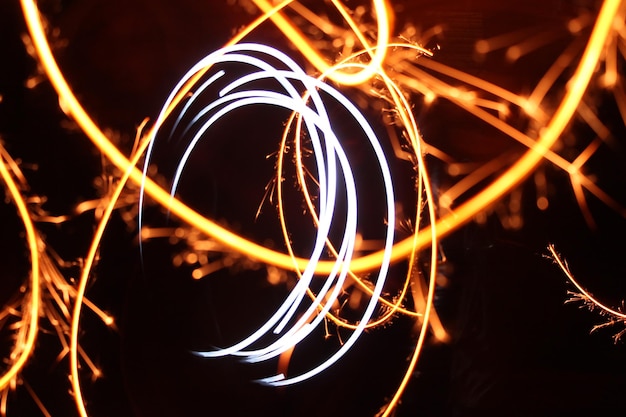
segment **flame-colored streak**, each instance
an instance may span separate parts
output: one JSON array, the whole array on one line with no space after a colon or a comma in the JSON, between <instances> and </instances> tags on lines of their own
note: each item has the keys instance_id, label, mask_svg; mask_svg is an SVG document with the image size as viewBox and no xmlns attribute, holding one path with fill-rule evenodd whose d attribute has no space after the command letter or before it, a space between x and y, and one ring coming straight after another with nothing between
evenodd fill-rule
<instances>
[{"instance_id":1,"label":"flame-colored streak","mask_svg":"<svg viewBox=\"0 0 626 417\"><path fill-rule=\"evenodd\" d=\"M437 222L437 227L440 238L447 235L469 221L477 214L496 201L529 175L556 141L571 118L589 82L609 34L614 16L620 4L620 0L606 0L603 4L583 56L575 73L570 82L568 90L550 122L532 148L523 155L518 162L480 193ZM69 113L98 148L122 171L128 170L130 163L110 141L91 119L73 93L57 65L46 38L36 5L30 0L20 0L33 42L47 74ZM176 199L171 199L169 194L150 179L145 179L145 192L180 218L228 247L269 264L288 269L294 269L293 260L289 255L271 250L243 238L225 229L194 211ZM407 238L395 246L392 256L393 261L404 259L415 249L424 248L430 244L430 232L425 231L415 238ZM352 260L350 267L353 272L361 272L376 269L382 258L381 251ZM142 173L134 167L130 174L130 180L137 184L142 184ZM333 267L333 262L319 262L318 273L329 273ZM296 258L297 267L302 269L306 267L308 260ZM260 24L261 18L254 23Z\"/></svg>"},{"instance_id":2,"label":"flame-colored streak","mask_svg":"<svg viewBox=\"0 0 626 417\"><path fill-rule=\"evenodd\" d=\"M0 378L0 390L4 390L9 384L14 382L17 375L22 370L33 350L39 329L39 309L41 304L40 285L40 273L38 241L38 236L35 229L26 204L19 189L6 165L4 157L0 157L0 175L17 209L24 226L26 233L26 238L30 254L31 269L30 288L30 298L25 305L29 308L23 313L25 317L24 324L28 326L28 330L24 341L18 339L13 352L17 354L17 359L12 359L9 369L5 371Z\"/></svg>"},{"instance_id":3,"label":"flame-colored streak","mask_svg":"<svg viewBox=\"0 0 626 417\"><path fill-rule=\"evenodd\" d=\"M377 47L369 64L357 72L329 71L332 66L327 61L296 27L266 0L252 0L259 9L268 14L270 18L285 35L300 51L313 66L323 73L328 73L328 78L340 84L347 85L358 85L364 83L374 76L382 65L386 55L390 32L388 11L388 7L385 0L372 0L377 22ZM338 0L332 0L332 2L364 46L366 45L365 37L344 7ZM292 1L281 3L281 8Z\"/></svg>"},{"instance_id":4,"label":"flame-colored streak","mask_svg":"<svg viewBox=\"0 0 626 417\"><path fill-rule=\"evenodd\" d=\"M570 66L576 55L582 47L581 42L577 38L564 52L560 54L547 71L543 75L527 99L529 109L536 109L543 100L558 78L568 66Z\"/></svg>"},{"instance_id":5,"label":"flame-colored streak","mask_svg":"<svg viewBox=\"0 0 626 417\"><path fill-rule=\"evenodd\" d=\"M506 171L491 184L466 203L460 206L455 210L441 218L437 223L439 237L445 236L470 220L479 212L492 204L527 177L542 160L546 152L557 140L569 122L582 98L597 65L604 44L610 32L614 16L621 2L617 0L606 0L601 8L593 30L580 62L568 85L568 89L565 95L550 122L542 132L535 145L521 157L519 161ZM368 268L375 259L375 255L354 260L352 266L353 270L363 270ZM403 254L410 250L412 245L405 240L398 244L394 253L394 261L396 254ZM430 239L427 233L417 236L416 248L424 247Z\"/></svg>"},{"instance_id":6,"label":"flame-colored streak","mask_svg":"<svg viewBox=\"0 0 626 417\"><path fill-rule=\"evenodd\" d=\"M0 321L9 315L22 317L19 321L13 325L17 332L15 345L9 357L11 368L2 378L0 405L0 415L6 415L6 404L9 388L14 389L19 384L25 387L34 402L44 415L50 415L37 395L24 380L19 379L19 374L35 350L34 339L40 327L39 321L45 318L52 327L57 336L62 348L57 357L57 362L71 352L68 336L72 315L69 307L76 297L76 289L66 281L58 267L65 264L46 245L45 241L34 226L34 221L47 221L48 217L40 211L41 198L32 197L27 200L15 192L27 188L27 182L18 165L0 145L0 160L4 174L8 173L8 176L3 176L11 197L17 200L18 214L26 224L27 240L31 249L37 248L34 260L31 252L31 274L30 291L25 289L26 296L6 307L0 313ZM108 325L113 325L113 319L85 297L80 303L90 309ZM80 346L76 344L74 350L79 353L96 378L101 374L99 370ZM32 322L33 318L37 320L35 328Z\"/></svg>"},{"instance_id":7,"label":"flame-colored streak","mask_svg":"<svg viewBox=\"0 0 626 417\"><path fill-rule=\"evenodd\" d=\"M103 154L107 156L114 165L124 172L130 170L130 180L140 186L144 180L143 173L131 164L129 160L113 145L107 137L91 118L79 102L66 81L56 62L48 44L36 5L30 0L20 0L31 36L42 64L61 101L65 103L68 115L72 117ZM252 258L261 260L269 264L288 269L293 269L292 258L282 253L273 251L245 239L221 227L214 222L202 216L187 206L175 199L171 199L169 193L161 188L152 179L147 178L144 183L145 191L157 202L194 227L228 247L246 254ZM309 260L303 259L298 259L298 268L304 268Z\"/></svg>"},{"instance_id":8,"label":"flame-colored streak","mask_svg":"<svg viewBox=\"0 0 626 417\"><path fill-rule=\"evenodd\" d=\"M128 168L118 182L112 193L106 206L94 235L87 255L84 260L83 266L76 290L75 302L72 315L70 339L69 351L70 357L70 372L73 395L77 409L81 417L89 417L85 405L80 384L79 366L78 355L81 351L78 341L80 320L82 307L86 300L85 293L91 272L101 240L109 221L111 215L115 209L120 196L125 187L132 172L131 168L135 166L145 151L149 144L149 140L143 140L134 155ZM100 372L91 364L90 368L97 371L93 374L97 377ZM105 324L112 324L112 320L105 320ZM86 354L82 357L87 359Z\"/></svg>"},{"instance_id":9,"label":"flame-colored streak","mask_svg":"<svg viewBox=\"0 0 626 417\"><path fill-rule=\"evenodd\" d=\"M416 366L428 333L426 330L429 325L433 328L433 334L440 340L445 340L449 337L441 323L433 306L438 260L438 236L435 222L436 216L433 193L424 158L423 145L424 141L421 137L409 103L399 86L382 70L378 75L385 83L391 101L410 144L417 171L417 199L418 203L415 222L416 228L413 234L414 243L420 233L420 221L423 216L421 201L426 202L427 214L431 224L430 233L430 261L429 282L425 295L422 287L426 287L419 275L413 285L420 289L416 303L421 305L423 313L420 331L413 354L402 379L392 399L386 406L382 415L387 416L395 409L414 372ZM413 272L416 268L417 256L419 250L415 244L408 257L408 273L399 300L403 299ZM360 65L350 63L354 57L348 57L345 62L337 65L338 69L344 66ZM394 306L388 314L382 317L389 317L401 308ZM300 158L301 152L297 152L297 158ZM361 53L368 53L371 51L365 51ZM301 162L297 163L301 168ZM303 176L302 171L298 175Z\"/></svg>"},{"instance_id":10,"label":"flame-colored streak","mask_svg":"<svg viewBox=\"0 0 626 417\"><path fill-rule=\"evenodd\" d=\"M594 305L610 316L626 321L626 313L613 309L600 301L591 294L576 280L563 258L557 253L556 249L553 245L549 245L548 249L550 252L552 259L556 262L560 269L564 272L568 279L572 282L583 297L588 300Z\"/></svg>"}]
</instances>

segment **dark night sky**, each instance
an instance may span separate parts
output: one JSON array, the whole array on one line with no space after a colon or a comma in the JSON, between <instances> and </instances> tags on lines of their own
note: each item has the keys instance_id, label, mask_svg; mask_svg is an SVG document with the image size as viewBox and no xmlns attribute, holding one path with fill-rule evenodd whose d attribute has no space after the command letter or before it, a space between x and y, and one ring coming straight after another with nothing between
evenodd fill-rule
<instances>
[{"instance_id":1,"label":"dark night sky","mask_svg":"<svg viewBox=\"0 0 626 417\"><path fill-rule=\"evenodd\" d=\"M619 327L588 334L592 326L604 320L595 313L564 303L571 286L545 255L548 243L554 243L591 292L617 306L626 293L623 239L626 221L592 197L589 205L599 228L587 228L565 175L549 167L545 170L551 185L550 208L542 213L533 204L534 186L525 184L524 229L505 231L493 215L485 225L468 225L442 242L450 263L450 286L439 291L437 302L454 340L448 345L429 344L396 417L543 416L622 415L626 410L626 353L623 341L613 345L611 336ZM84 377L86 403L93 416L373 416L394 390L413 345L412 323L400 317L389 327L366 334L346 360L310 382L278 391L249 382L271 370L244 365L228 359L213 361L197 358L189 352L204 347L220 332L227 334L240 324L243 307L268 308L260 299L278 302L282 294L267 285L248 285L265 279L261 272L248 271L234 278L225 271L205 280L192 281L188 270L171 266L172 249L166 242L148 242L142 269L134 231L116 216L107 233L89 297L116 317L118 331L107 330L86 313L82 340L85 348L103 368L106 376L95 383ZM57 50L59 61L73 87L100 124L120 133L119 146L128 152L138 123L146 116L153 117L179 76L200 58L224 44L236 28L252 20L250 14L225 2L122 0L45 1L50 23L68 43ZM67 127L51 86L44 81L34 89L24 88L25 80L37 70L19 38L25 32L17 0L0 3L0 95L0 136L10 155L21 160L33 194L49 197L43 208L56 215L68 213L76 203L98 196L93 180L102 173L101 159L81 133ZM556 43L513 68L503 64L497 54L479 65L468 49L475 39L522 27L559 25L575 9L595 2L531 1L518 6L487 0L406 2L397 22L412 21L425 27L446 20L448 37L439 38L441 60L522 92L562 45ZM245 152L224 140L206 148L207 159L193 166L196 184L205 180L204 169L225 173L240 192L232 192L231 184L189 186L189 199L241 226L253 221L236 217L254 214L273 165L238 167L229 163L228 155L252 159L258 150L263 161L278 140L270 138ZM464 161L482 161L512 147L444 103L417 116L424 137ZM24 376L55 417L74 415L65 379L67 360L53 364L60 347L53 335L44 334ZM600 94L592 99L614 131L613 143L591 160L588 168L618 201L626 202L623 140L626 132L610 99ZM1 303L7 301L20 285L19 276L29 270L20 225L11 204L0 204ZM39 225L51 247L68 261L84 256L95 223L88 213L61 225ZM9 400L9 416L38 415L23 388ZM330 346L319 333L317 340L298 350L293 366L302 366ZM255 38L286 47L277 34L268 29ZM578 122L582 142L592 133ZM164 219L159 210L151 210L148 219ZM245 178L251 171L260 172L254 182Z\"/></svg>"}]
</instances>

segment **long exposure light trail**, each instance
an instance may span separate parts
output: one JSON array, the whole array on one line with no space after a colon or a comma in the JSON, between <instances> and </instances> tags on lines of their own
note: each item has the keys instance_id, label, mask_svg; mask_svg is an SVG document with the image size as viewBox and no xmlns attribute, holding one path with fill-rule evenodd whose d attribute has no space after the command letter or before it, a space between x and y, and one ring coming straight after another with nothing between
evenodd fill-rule
<instances>
[{"instance_id":1,"label":"long exposure light trail","mask_svg":"<svg viewBox=\"0 0 626 417\"><path fill-rule=\"evenodd\" d=\"M0 175L13 201L17 208L25 229L28 246L30 252L31 274L28 297L25 304L27 308L23 311L24 319L21 325L27 328L25 340L16 340L16 345L13 351L9 369L4 372L0 378L0 390L4 390L8 384L13 383L17 374L21 371L33 351L39 328L39 312L41 300L40 295L40 273L39 256L38 237L26 204L19 189L7 167L4 157L0 157Z\"/></svg>"},{"instance_id":2,"label":"long exposure light trail","mask_svg":"<svg viewBox=\"0 0 626 417\"><path fill-rule=\"evenodd\" d=\"M597 19L595 26L576 72L572 77L566 95L534 146L514 165L483 191L459 207L452 213L439 220L438 233L442 238L469 221L479 212L492 204L527 177L542 159L544 154L557 140L574 113L579 102L586 89L610 32L614 18L620 4L620 0L607 0L603 4ZM31 0L22 0L24 12L32 38L47 73L70 114L104 154L121 170L128 169L129 162L107 138L85 111L73 93L57 65L47 42L36 5ZM225 245L268 263L285 268L292 268L293 263L291 257L279 252L273 251L242 238L200 215L175 199L171 199L169 194L149 179L145 179L145 190L150 196L179 217L216 239ZM414 240L410 237L395 245L391 261L397 261L406 257L414 250L426 247L430 241L430 233L422 233ZM380 252L353 259L349 268L356 272L376 269L382 256ZM129 178L137 184L141 184L144 178L140 170L134 170ZM317 272L328 273L333 267L333 263L319 262ZM309 260L297 259L298 268L305 268Z\"/></svg>"},{"instance_id":3,"label":"long exposure light trail","mask_svg":"<svg viewBox=\"0 0 626 417\"><path fill-rule=\"evenodd\" d=\"M78 355L80 347L78 339L80 327L81 311L86 299L85 294L87 286L101 241L111 216L122 193L126 186L132 170L128 168L123 174L109 198L97 228L95 232L87 254L86 255L77 287L77 293L75 297L75 302L72 315L69 350L70 358L70 372L73 395L77 409L81 417L88 417L88 415L82 393L80 382L79 366ZM133 167L137 164L149 145L149 141L145 140L139 145L131 161ZM104 321L109 325L113 323Z\"/></svg>"},{"instance_id":4,"label":"long exposure light trail","mask_svg":"<svg viewBox=\"0 0 626 417\"><path fill-rule=\"evenodd\" d=\"M296 123L295 142L295 152L297 168L298 182L310 213L316 225L320 222L316 215L313 201L308 189L305 170L302 158L303 153L301 139L302 135L301 128L302 119L298 118ZM420 150L421 142L417 137L417 127L410 113L402 112L403 125L407 127L406 131L414 146L412 155L420 162L417 181L418 201L421 201L422 187L421 178L428 178L424 173L424 166ZM406 293L410 279L407 279L396 303L392 303L381 297L380 302L389 307L389 311L377 320L369 323L367 327L375 327L389 319L397 312L411 316L418 317L422 314L402 308L400 304ZM295 258L294 252L290 243L288 228L285 222L285 217L282 194L283 192L282 181L276 181L279 215L285 243L288 253ZM382 71L377 75L384 79L385 83L393 94L395 103L400 103L398 108L403 109L409 107L396 84ZM284 156L287 148L286 142L288 129L285 130L278 155L277 168L277 178L283 177ZM349 275L360 288L371 296L371 291L353 271L349 271ZM345 64L337 63L337 69L344 67L352 67L363 68L363 64L350 63L354 57L349 57L344 60ZM330 313L326 314L339 326L355 329L356 326L343 322ZM445 339L443 328L436 326L435 334ZM328 242L328 248L336 258L337 253L331 242ZM415 259L412 255L409 260L409 271L411 271ZM417 220L421 217L421 211L418 207L416 215ZM294 122L294 114L287 125L289 128ZM433 201L432 196L429 190L427 201ZM430 248L436 253L436 243ZM417 229L420 223L416 220ZM430 185L426 184L426 188L430 189ZM434 211L429 214L434 217ZM318 78L323 79L324 75Z\"/></svg>"},{"instance_id":5,"label":"long exposure light trail","mask_svg":"<svg viewBox=\"0 0 626 417\"><path fill-rule=\"evenodd\" d=\"M395 216L394 209L395 201L391 175L383 151L373 130L355 106L335 89L315 78L309 76L284 54L273 48L257 44L237 44L223 49L202 60L180 80L178 87L184 86L199 70L226 63L242 64L257 69L223 86L217 95L218 99L204 107L191 123L201 118L207 118L197 130L180 160L174 178L170 196L174 195L184 167L197 142L204 137L213 124L241 107L255 105L269 105L283 107L295 113L306 126L316 156L319 191L319 212L316 216L316 234L315 243L306 268L299 272L299 281L284 302L268 320L254 333L228 348L223 348L197 354L207 357L231 355L243 356L250 362L263 361L281 354L308 336L324 318L342 290L354 249L357 229L357 191L349 161L329 121L325 103L321 96L322 92L341 104L358 123L376 154L386 189L387 220L384 257L376 284L367 307L352 334L335 354L313 369L299 376L286 377L279 375L261 380L272 385L286 385L302 381L320 372L335 362L349 350L368 324L376 306L384 284L394 238ZM326 244L334 215L338 189L337 159L340 166L347 200L346 219L342 241L333 269L311 304L290 329L268 346L262 349L246 350L273 328L274 334L280 334L291 320L306 294ZM265 79L277 80L285 93L257 89L254 83ZM277 68L268 64L268 59L253 58L252 53L260 53L281 63L286 69ZM164 118L178 92L175 88L160 114ZM211 82L228 77L221 69L216 75L209 78ZM301 82L307 91L301 93L292 85L296 81ZM146 156L146 174L152 147ZM208 85L208 81L199 88L203 91ZM197 93L192 96L195 101Z\"/></svg>"},{"instance_id":6,"label":"long exposure light trail","mask_svg":"<svg viewBox=\"0 0 626 417\"><path fill-rule=\"evenodd\" d=\"M618 59L624 52L615 32L624 37L625 3L619 0L603 0L593 26L587 15L571 20L568 29L575 34L588 24L593 27L586 45L577 39L557 59L526 98L495 84L426 58L434 54L414 44L391 41L391 6L384 0L371 1L376 30L366 31L340 0L330 2L344 22L350 41L345 44L341 61L325 54L289 19L286 9L305 15L310 12L292 0L273 5L267 0L251 0L263 14L238 33L225 46L194 65L173 89L149 130L138 138L138 147L127 158L96 123L77 98L55 60L35 0L20 0L35 52L64 109L103 155L122 172L112 192L98 202L84 203L80 211L99 206L99 222L75 288L64 290L61 283L42 278L42 271L50 262L33 222L34 218L15 179L21 172L10 167L12 160L0 152L0 175L23 223L30 256L30 279L23 301L18 336L10 357L8 368L0 378L0 413L6 413L6 388L14 384L33 352L42 314L55 321L55 313L47 312L42 293L46 288L64 318L71 321L69 331L55 327L64 348L59 357L69 353L72 391L80 416L88 417L79 377L80 356L97 377L100 372L78 344L82 306L92 308L109 327L114 320L84 297L105 229L128 183L140 187L138 220L141 237L143 204L152 200L185 224L209 237L220 248L296 274L297 281L285 299L262 325L233 344L195 353L205 357L239 356L251 364L279 357L278 374L258 380L265 385L282 386L299 383L327 369L351 349L365 330L384 324L396 314L406 314L418 320L419 333L402 381L379 415L390 416L414 372L430 327L436 339L446 340L448 336L433 307L440 240L492 207L547 161L569 175L571 186L588 224L594 225L585 201L585 190L622 215L626 210L581 170L611 133L584 99L594 74L607 89L619 84ZM190 157L201 140L210 140L210 130L218 123L251 106L269 107L290 113L278 152L274 182L284 250L269 249L222 226L184 204L176 195ZM408 95L413 93L424 96L425 103L441 97L528 148L521 156L506 154L485 164L436 197L424 159L429 146L421 137ZM357 205L361 192L349 156L331 122L327 101L340 105L358 126L376 160L376 170L383 182L385 208L384 241L373 254L360 255ZM388 103L406 147L406 159L413 164L417 208L411 235L400 241L395 232L399 224L391 170L377 135L359 109L340 91L345 87L354 87ZM295 176L315 234L310 252L303 255L292 246L282 184L291 134L294 145ZM351 335L322 362L298 374L283 373L292 350L328 319ZM193 135L176 166L169 191L150 178L153 148L162 135L170 137ZM553 149L575 116L580 117L598 136L570 162ZM248 36L270 20L318 75L310 75L287 55L270 46L245 42ZM370 298L354 323L343 320L335 307L344 291L353 288ZM513 61L559 36L553 31L543 38L522 32L515 34L516 44L508 48L507 56ZM409 264L399 295L391 301L384 297L385 276L396 261ZM540 106L566 68L573 67L580 49L582 54L554 111ZM521 132L503 119L511 103L542 127L535 133ZM625 315L602 304L577 283L552 246L549 251L587 303L593 303L620 322ZM510 37L494 37L475 45L480 54L506 46ZM498 172L496 179L456 206L464 192ZM302 137L312 149L315 172L304 166ZM623 119L626 112L623 90L614 89L613 95ZM436 72L471 87L469 92L437 79ZM427 282L417 273L419 256L426 258ZM414 292L415 310L402 305L409 288ZM248 74L231 78L229 64L245 68ZM67 217L42 217L38 220L62 223ZM279 89L270 91L261 86L270 80ZM393 61L394 53L414 56ZM320 277L322 284L313 292L312 283ZM203 96L212 94L216 95L206 106ZM329 235L338 229L337 243ZM374 270L375 279L362 278ZM483 90L489 98L482 97L474 90ZM338 201L344 199L345 207L338 209ZM597 75L602 61L605 73ZM143 158L143 170L136 167Z\"/></svg>"}]
</instances>

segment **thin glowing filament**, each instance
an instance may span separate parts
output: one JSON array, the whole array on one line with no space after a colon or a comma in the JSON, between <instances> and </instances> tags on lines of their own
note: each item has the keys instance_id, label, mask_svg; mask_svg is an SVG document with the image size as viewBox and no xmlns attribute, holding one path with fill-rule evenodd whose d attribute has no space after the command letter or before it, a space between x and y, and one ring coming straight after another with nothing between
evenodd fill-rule
<instances>
[{"instance_id":1,"label":"thin glowing filament","mask_svg":"<svg viewBox=\"0 0 626 417\"><path fill-rule=\"evenodd\" d=\"M105 134L98 128L77 99L68 85L55 60L46 38L36 5L32 0L20 0L30 34L42 65L65 107L67 111L99 150L104 153L114 165L124 172L129 169L130 162L109 140ZM254 259L258 259L268 264L288 269L293 269L292 258L279 252L273 251L245 239L221 227L214 222L205 218L187 206L175 199L171 199L169 194L149 178L145 178L140 170L132 166L130 180L137 185L143 185L146 191L151 197L178 217L207 235L212 237L225 246L242 253ZM297 259L298 268L304 268L309 261L306 259ZM327 272L331 269L331 264L321 263L328 266ZM258 19L256 23L260 24L264 19Z\"/></svg>"},{"instance_id":2,"label":"thin glowing filament","mask_svg":"<svg viewBox=\"0 0 626 417\"><path fill-rule=\"evenodd\" d=\"M418 175L418 208L416 216L416 229L413 235L413 247L409 257L409 275L413 269L418 251L417 242L421 213L422 189L426 199L429 218L431 224L430 233L430 253L431 251L429 282L425 308L419 336L413 354L401 383L383 413L383 417L388 417L397 405L415 369L425 341L428 325L433 324L435 335L445 337L446 333L438 319L430 321L431 314L436 318L436 312L433 307L438 260L437 255L438 237L434 199L431 186L426 168L422 146L423 141L419 134L416 122L407 100L397 85L386 76L383 77L399 115L414 150L417 161Z\"/></svg>"},{"instance_id":3,"label":"thin glowing filament","mask_svg":"<svg viewBox=\"0 0 626 417\"><path fill-rule=\"evenodd\" d=\"M418 204L415 219L415 230L413 234L415 240L420 233L420 226L422 214L421 202L424 194L429 208L429 218L432 225L435 220L434 202L428 174L423 156L423 140L420 135L411 107L401 89L385 72L381 71L379 75L385 84L390 95L393 107L397 112L410 143L416 163L418 176L417 181L417 198ZM399 309L398 305L404 297L416 260L417 253L421 249L416 247L409 252L407 277L398 302L388 313L389 317ZM430 322L437 337L447 338L447 333L438 319L436 311L429 308L429 316L431 313L434 319ZM368 51L364 51L345 59L344 63L340 63L336 67L340 68L344 66L357 66L362 64L356 64L351 61L362 53L372 53ZM431 256L435 256L437 252L437 234L433 232L434 228L430 230L435 238L430 242ZM426 298L432 298L434 290L435 275L430 275L429 280L431 289ZM428 55L428 52L419 47L411 45L410 48ZM424 324L428 322L425 318Z\"/></svg>"},{"instance_id":4,"label":"thin glowing filament","mask_svg":"<svg viewBox=\"0 0 626 417\"><path fill-rule=\"evenodd\" d=\"M626 321L626 313L618 311L607 306L594 297L579 284L570 271L568 267L561 257L556 251L555 247L553 245L549 245L548 248L554 260L560 268L566 275L569 280L575 285L578 290L582 295L596 306L608 314Z\"/></svg>"}]
</instances>

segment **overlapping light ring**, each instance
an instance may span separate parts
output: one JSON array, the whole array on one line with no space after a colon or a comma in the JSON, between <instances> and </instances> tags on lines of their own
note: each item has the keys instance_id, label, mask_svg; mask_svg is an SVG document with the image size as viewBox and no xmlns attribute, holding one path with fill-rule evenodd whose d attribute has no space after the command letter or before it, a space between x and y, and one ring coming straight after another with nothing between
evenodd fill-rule
<instances>
[{"instance_id":1,"label":"overlapping light ring","mask_svg":"<svg viewBox=\"0 0 626 417\"><path fill-rule=\"evenodd\" d=\"M309 136L316 163L319 187L319 211L315 242L306 267L301 273L299 281L273 315L253 333L229 347L195 353L204 357L239 356L249 362L259 362L278 356L306 338L321 322L340 293L354 252L357 229L357 190L350 164L339 140L333 130L320 91L324 93L326 101L331 99L342 105L360 126L377 158L385 189L386 211L386 230L383 261L380 266L371 297L356 328L338 349L322 363L301 374L287 377L281 374L262 379L257 382L277 386L288 385L303 381L321 372L339 360L354 344L372 316L383 288L389 266L394 238L395 220L394 195L390 170L381 146L373 130L359 110L340 92L316 78L309 76L291 59L283 53L269 46L251 43L243 43L226 47L209 55L196 64L178 83L163 106L156 123L160 128L165 120L168 108L184 86L201 71L207 70L218 64L242 64L252 70L248 74L235 79L220 90L217 99L202 108L191 120L190 126L184 129L183 135L189 132L193 124L195 133L177 165L170 193L173 199L187 161L199 140L206 137L210 128L220 119L243 107L257 105L270 105L289 110L299 115ZM333 220L338 181L343 178L347 203L343 236L333 268L305 312L296 321L293 317L305 298L317 265L324 253ZM220 69L195 89L182 107L171 131L173 133L201 94L211 85L226 75L226 70ZM252 83L266 79L276 80L283 91L268 91L256 89ZM247 350L270 331L279 336L277 340L261 348ZM145 180L154 144L154 138L147 151L143 171ZM140 198L140 227L142 221L143 187ZM265 61L264 57L282 66L278 68ZM306 94L299 92L294 83L304 87Z\"/></svg>"}]
</instances>

